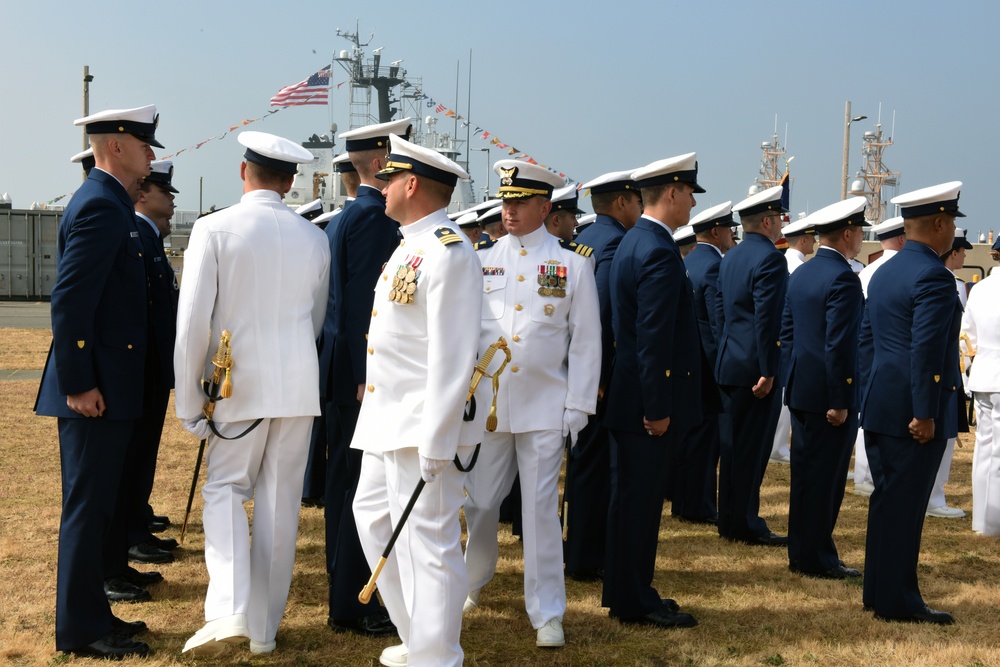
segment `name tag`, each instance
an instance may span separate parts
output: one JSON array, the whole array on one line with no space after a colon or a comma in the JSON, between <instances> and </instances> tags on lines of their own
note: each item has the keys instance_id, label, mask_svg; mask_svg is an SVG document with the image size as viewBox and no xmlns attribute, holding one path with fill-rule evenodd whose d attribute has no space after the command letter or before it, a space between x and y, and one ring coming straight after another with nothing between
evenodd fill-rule
<instances>
[{"instance_id":1,"label":"name tag","mask_svg":"<svg viewBox=\"0 0 1000 667\"><path fill-rule=\"evenodd\" d=\"M136 231L131 231L130 233L130 237L133 238L137 238L139 235L140 234Z\"/></svg>"}]
</instances>

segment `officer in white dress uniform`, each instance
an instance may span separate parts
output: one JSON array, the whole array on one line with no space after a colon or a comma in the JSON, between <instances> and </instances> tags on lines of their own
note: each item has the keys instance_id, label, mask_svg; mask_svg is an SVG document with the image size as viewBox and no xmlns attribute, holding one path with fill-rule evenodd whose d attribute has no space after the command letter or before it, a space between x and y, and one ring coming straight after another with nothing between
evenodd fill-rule
<instances>
[{"instance_id":1,"label":"officer in white dress uniform","mask_svg":"<svg viewBox=\"0 0 1000 667\"><path fill-rule=\"evenodd\" d=\"M273 651L276 632L285 608L292 575L301 495L312 421L319 412L317 341L327 302L330 256L324 233L286 206L281 197L290 189L298 164L313 162L314 156L294 142L262 132L243 132L237 139L247 148L240 172L245 183L242 201L195 223L185 255L185 273L180 292L174 361L176 376L176 411L186 430L209 441L206 453L207 479L202 492L204 499L205 558L210 580L205 603L206 625L187 641L184 651L199 655L214 655L233 644L250 639L253 653ZM214 428L225 437L238 436L259 418L260 423L243 437L230 441L212 434L202 412L207 400L201 383L215 369L211 361L223 329L232 333L232 397L216 402ZM244 502L255 499L252 544Z\"/></svg>"},{"instance_id":2,"label":"officer in white dress uniform","mask_svg":"<svg viewBox=\"0 0 1000 667\"><path fill-rule=\"evenodd\" d=\"M906 241L903 218L896 216L872 227L871 231L882 246L882 255L863 269L859 274L864 296L868 298L868 286L875 271L893 256L902 248ZM869 466L864 441L864 430L859 427L855 447L855 458L853 475L855 495L870 496L874 489L874 485Z\"/></svg>"},{"instance_id":3,"label":"officer in white dress uniform","mask_svg":"<svg viewBox=\"0 0 1000 667\"><path fill-rule=\"evenodd\" d=\"M785 254L789 275L805 263L807 256L813 254L816 243L816 232L809 218L803 218L785 227L782 231L788 245ZM789 448L791 432L791 418L788 407L782 398L777 425L769 461L774 463L785 464L790 464L790 453Z\"/></svg>"},{"instance_id":4,"label":"officer in white dress uniform","mask_svg":"<svg viewBox=\"0 0 1000 667\"><path fill-rule=\"evenodd\" d=\"M475 445L481 441L489 403L488 381L480 392L480 409L466 422L463 417L472 371L477 359L482 301L477 291L468 289L480 281L480 264L470 241L456 230L444 211L458 178L469 178L464 169L435 151L414 145L392 134L386 167L376 174L385 184L386 214L400 222L403 238L377 281L368 338L367 385L351 447L364 452L353 509L365 556L373 570L421 477L426 483L377 581L378 590L404 644L387 648L379 659L382 665L443 667L463 665L463 652L459 643L463 603L469 587L462 551L459 512L464 499L465 474L451 463L457 454L463 465L469 462Z\"/></svg>"},{"instance_id":5,"label":"officer in white dress uniform","mask_svg":"<svg viewBox=\"0 0 1000 667\"><path fill-rule=\"evenodd\" d=\"M511 489L515 474L519 472L522 501L525 605L539 646L556 647L565 644L561 623L566 606L561 531L558 514L558 480L566 435L576 436L596 409L601 357L601 327L594 269L588 247L557 239L546 231L542 223L549 210L553 189L564 184L562 178L544 168L514 160L500 160L493 167L502 179L498 195L503 201L503 223L509 234L494 242L477 244L483 275L481 348L503 335L510 345L513 361L501 383L497 405L498 429L484 436L479 463L468 475L465 511L469 536L465 554L471 583L467 609L477 605L481 588L493 578L498 556L497 529L501 501Z\"/></svg>"},{"instance_id":6,"label":"officer in white dress uniform","mask_svg":"<svg viewBox=\"0 0 1000 667\"><path fill-rule=\"evenodd\" d=\"M995 271L971 290L963 317L961 331L968 339L967 346L976 354L965 386L972 392L976 413L976 440L972 472L973 511L972 518L972 529L980 534L992 536L1000 535L1000 307L1000 275Z\"/></svg>"}]
</instances>

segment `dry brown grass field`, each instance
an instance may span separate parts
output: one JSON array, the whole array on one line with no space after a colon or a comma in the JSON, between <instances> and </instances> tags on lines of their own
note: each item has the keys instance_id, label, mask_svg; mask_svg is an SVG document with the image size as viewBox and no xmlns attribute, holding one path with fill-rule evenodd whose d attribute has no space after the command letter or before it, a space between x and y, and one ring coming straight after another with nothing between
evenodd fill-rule
<instances>
[{"instance_id":1,"label":"dry brown grass field","mask_svg":"<svg viewBox=\"0 0 1000 667\"><path fill-rule=\"evenodd\" d=\"M468 666L535 665L611 666L876 665L999 667L1000 541L972 534L969 520L926 520L919 574L923 594L932 607L953 611L958 622L952 627L883 623L862 611L860 584L804 579L788 572L785 550L734 545L720 541L711 529L677 522L666 514L662 522L656 586L696 616L701 624L694 629L667 631L620 626L599 607L600 585L567 581L566 647L559 650L538 650L523 608L520 547L507 526L501 527L501 559L496 579L484 590L480 608L465 618L462 640ZM54 650L56 555L60 494L58 443L54 421L31 414L37 381L5 381L0 386L0 657L2 665L89 664L86 660L64 656ZM302 509L294 582L274 654L253 656L244 645L207 664L368 666L377 664L377 655L393 640L371 640L335 634L327 628L322 511ZM180 654L184 642L203 622L203 597L207 582L202 552L201 499L198 495L187 541L177 552L178 562L158 567L167 580L151 588L153 602L114 607L120 618L145 620L152 630L145 638L156 653L140 663L153 667L198 663ZM198 444L170 417L163 436L153 505L180 524ZM49 331L0 329L0 369L41 369L49 339ZM852 494L849 482L836 537L843 559L851 566L863 566L867 500ZM770 466L764 483L762 512L776 532L787 527L788 466ZM965 435L956 451L947 495L951 504L970 510L971 436ZM180 529L174 526L164 535L177 537Z\"/></svg>"}]
</instances>

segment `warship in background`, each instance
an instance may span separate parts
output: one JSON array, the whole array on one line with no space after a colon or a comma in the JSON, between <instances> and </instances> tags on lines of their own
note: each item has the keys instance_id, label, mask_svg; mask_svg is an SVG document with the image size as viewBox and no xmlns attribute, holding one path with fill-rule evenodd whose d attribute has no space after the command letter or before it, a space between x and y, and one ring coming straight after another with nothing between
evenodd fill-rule
<instances>
[{"instance_id":1,"label":"warship in background","mask_svg":"<svg viewBox=\"0 0 1000 667\"><path fill-rule=\"evenodd\" d=\"M464 167L468 173L467 141L457 138L457 122L454 132L438 130L438 118L432 115L422 116L425 106L422 78L409 76L400 59L385 65L382 61L382 47L374 48L369 56L365 50L375 36L373 32L365 44L360 41L358 31L348 32L338 28L336 34L351 43L351 48L337 51L332 60L347 73L349 90L348 112L349 130L375 123L381 123L408 117L413 118L413 143L435 150ZM296 176L292 188L286 197L286 203L294 207L320 198L326 211L332 210L343 203L340 180L332 168L332 160L338 152L334 139L339 129L332 121L329 133L311 135L302 145L319 158L313 165L305 165ZM460 210L471 206L475 201L473 182L469 180L458 182L449 210Z\"/></svg>"}]
</instances>

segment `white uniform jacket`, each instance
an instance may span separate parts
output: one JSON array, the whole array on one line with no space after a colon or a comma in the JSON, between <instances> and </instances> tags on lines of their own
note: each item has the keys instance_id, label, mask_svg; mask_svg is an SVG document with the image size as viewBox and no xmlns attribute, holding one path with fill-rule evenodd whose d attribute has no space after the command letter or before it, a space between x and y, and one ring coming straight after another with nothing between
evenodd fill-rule
<instances>
[{"instance_id":1,"label":"white uniform jacket","mask_svg":"<svg viewBox=\"0 0 1000 667\"><path fill-rule=\"evenodd\" d=\"M559 240L542 228L520 237L508 234L478 253L482 267L482 327L480 351L503 335L510 346L513 360L501 377L498 399L498 432L518 433L562 429L564 409L569 408L591 414L595 412L601 362L601 326L593 260L561 245ZM540 276L549 290L562 290L540 295Z\"/></svg>"},{"instance_id":2,"label":"white uniform jacket","mask_svg":"<svg viewBox=\"0 0 1000 667\"><path fill-rule=\"evenodd\" d=\"M183 420L199 416L207 400L200 383L215 370L210 360L216 354L222 330L231 331L233 397L216 402L214 420L218 422L319 415L317 337L324 319L329 281L330 253L325 234L285 205L276 191L257 190L244 194L239 203L198 220L193 227L185 258L179 298L174 363L176 375L176 415Z\"/></svg>"},{"instance_id":3,"label":"white uniform jacket","mask_svg":"<svg viewBox=\"0 0 1000 667\"><path fill-rule=\"evenodd\" d=\"M975 285L969 293L968 301L962 319L961 332L967 336L972 347L977 353L971 367L969 376L965 384L967 389L974 392L991 393L1000 392L1000 274L994 273Z\"/></svg>"},{"instance_id":4,"label":"white uniform jacket","mask_svg":"<svg viewBox=\"0 0 1000 667\"><path fill-rule=\"evenodd\" d=\"M868 296L868 286L875 271L897 253L897 250L886 249L879 258L872 262L859 272L859 277L866 300Z\"/></svg>"},{"instance_id":5,"label":"white uniform jacket","mask_svg":"<svg viewBox=\"0 0 1000 667\"><path fill-rule=\"evenodd\" d=\"M805 263L805 254L794 248L788 248L785 253L785 258L787 263L789 274L792 274L794 271Z\"/></svg>"},{"instance_id":6,"label":"white uniform jacket","mask_svg":"<svg viewBox=\"0 0 1000 667\"><path fill-rule=\"evenodd\" d=\"M454 227L442 209L416 222L401 227L403 238L387 263L377 283L368 336L368 356L365 394L351 447L367 451L385 452L414 446L424 458L453 459L459 446L481 443L488 409L488 379L480 383L475 420L463 422L463 415L478 348L481 301L477 290L481 266L469 240ZM406 302L391 298L401 292L413 299Z\"/></svg>"}]
</instances>

